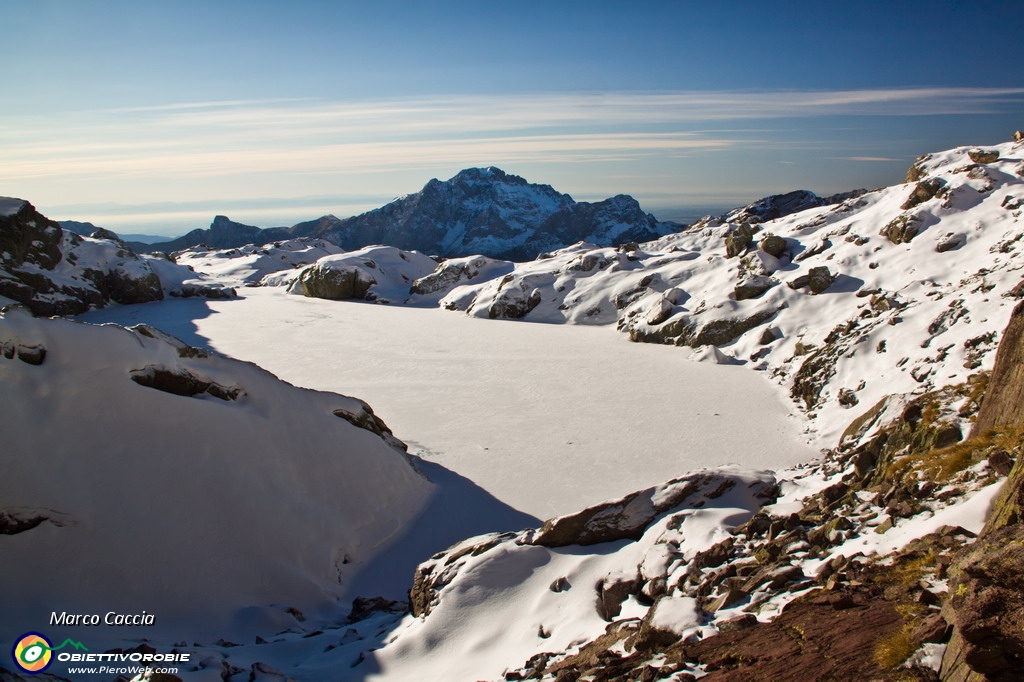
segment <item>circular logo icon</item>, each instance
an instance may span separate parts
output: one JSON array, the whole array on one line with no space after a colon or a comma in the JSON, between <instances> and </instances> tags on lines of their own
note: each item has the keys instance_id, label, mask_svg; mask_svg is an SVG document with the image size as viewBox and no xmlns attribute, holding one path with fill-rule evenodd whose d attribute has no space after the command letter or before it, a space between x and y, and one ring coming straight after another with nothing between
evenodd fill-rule
<instances>
[{"instance_id":1,"label":"circular logo icon","mask_svg":"<svg viewBox=\"0 0 1024 682\"><path fill-rule=\"evenodd\" d=\"M42 634L35 632L30 632L22 636L16 643L12 651L12 656L16 665L23 671L32 674L40 673L50 665L52 657L52 643Z\"/></svg>"}]
</instances>

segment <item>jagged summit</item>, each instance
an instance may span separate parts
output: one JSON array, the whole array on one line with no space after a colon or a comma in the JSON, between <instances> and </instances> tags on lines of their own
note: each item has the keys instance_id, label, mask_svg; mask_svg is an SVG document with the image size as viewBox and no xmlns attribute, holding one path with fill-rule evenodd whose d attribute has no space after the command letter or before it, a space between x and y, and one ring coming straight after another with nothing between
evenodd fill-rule
<instances>
[{"instance_id":1,"label":"jagged summit","mask_svg":"<svg viewBox=\"0 0 1024 682\"><path fill-rule=\"evenodd\" d=\"M662 223L643 211L632 197L620 196L597 203L579 202L547 185L535 184L495 167L464 169L446 181L431 179L420 192L405 196L370 212L341 221L337 226L320 235L349 250L376 243L448 257L476 254L512 260L527 260L542 252L563 247L583 239L607 247L621 242L652 239L678 229L674 223Z\"/></svg>"},{"instance_id":2,"label":"jagged summit","mask_svg":"<svg viewBox=\"0 0 1024 682\"><path fill-rule=\"evenodd\" d=\"M532 259L540 253L561 248L582 240L601 246L654 239L679 229L675 223L661 222L642 210L634 198L622 194L597 203L579 202L547 185L530 183L525 179L492 166L464 169L448 180L430 179L421 190L360 215L344 219L329 215L287 227L264 229L231 221L224 215L216 216L208 229L197 229L177 239L150 245L132 244L141 250L177 251L202 244L215 249L237 248L247 244L260 245L294 237L313 237L326 239L349 251L378 243L449 258L476 254L519 261Z\"/></svg>"}]
</instances>

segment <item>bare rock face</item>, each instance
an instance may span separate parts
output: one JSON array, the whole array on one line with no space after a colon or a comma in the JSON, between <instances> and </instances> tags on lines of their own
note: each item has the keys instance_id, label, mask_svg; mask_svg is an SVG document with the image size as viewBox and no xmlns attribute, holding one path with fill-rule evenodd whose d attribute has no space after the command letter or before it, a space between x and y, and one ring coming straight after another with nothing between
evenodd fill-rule
<instances>
[{"instance_id":1,"label":"bare rock face","mask_svg":"<svg viewBox=\"0 0 1024 682\"><path fill-rule=\"evenodd\" d=\"M950 573L956 577L951 582L945 613L956 629L943 662L943 681L981 679L997 681L1019 680L1024 660L1024 574L1020 571L1024 563L1024 532L1018 523L984 536L953 564Z\"/></svg>"},{"instance_id":2,"label":"bare rock face","mask_svg":"<svg viewBox=\"0 0 1024 682\"><path fill-rule=\"evenodd\" d=\"M990 384L973 430L973 435L983 435L993 429L1024 424L1024 302L1014 308L998 349Z\"/></svg>"},{"instance_id":3,"label":"bare rock face","mask_svg":"<svg viewBox=\"0 0 1024 682\"><path fill-rule=\"evenodd\" d=\"M976 543L961 553L950 569L949 595L942 613L955 630L944 655L940 675L943 682L965 682L975 680L1005 681L1020 679L1020 671L1024 665L1024 572L1024 526L1021 522L1024 511L1024 458L1019 457L993 506L985 527ZM1001 341L987 391L971 434L978 439L988 438L993 432L1018 433L1024 425L1024 304L1017 304ZM995 467L1005 468L999 463L1000 453L995 453Z\"/></svg>"}]
</instances>

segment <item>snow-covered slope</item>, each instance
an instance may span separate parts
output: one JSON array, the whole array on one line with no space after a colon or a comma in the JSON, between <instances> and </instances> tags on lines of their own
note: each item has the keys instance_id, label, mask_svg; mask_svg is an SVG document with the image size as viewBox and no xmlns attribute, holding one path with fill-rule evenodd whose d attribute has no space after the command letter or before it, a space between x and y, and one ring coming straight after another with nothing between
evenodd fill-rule
<instances>
[{"instance_id":1,"label":"snow-covered slope","mask_svg":"<svg viewBox=\"0 0 1024 682\"><path fill-rule=\"evenodd\" d=\"M174 261L232 286L257 285L267 275L308 265L323 257L342 253L342 249L323 239L298 238L273 242L259 246L248 244L238 248L216 249L195 246L173 254Z\"/></svg>"},{"instance_id":2,"label":"snow-covered slope","mask_svg":"<svg viewBox=\"0 0 1024 682\"><path fill-rule=\"evenodd\" d=\"M964 148L928 155L914 166L915 181L852 197L835 206L814 208L762 223L701 222L682 232L647 243L612 249L581 243L532 262L519 264L508 275L479 284L456 286L440 301L442 306L482 317L516 318L527 321L617 325L634 340L717 349L711 356L770 373L817 422L822 445L830 445L848 422L854 405L869 406L892 392L922 391L963 380L971 373L988 366L1024 274L1021 216L1024 186L1021 144L1008 143L990 148L987 158Z\"/></svg>"},{"instance_id":3,"label":"snow-covered slope","mask_svg":"<svg viewBox=\"0 0 1024 682\"><path fill-rule=\"evenodd\" d=\"M3 435L0 498L5 529L1 536L3 636L10 641L23 629L47 625L51 612L155 614L157 627L140 628L133 636L190 632L197 638L268 636L294 625L299 610L312 623L349 605L335 602L366 565L404 530L434 489L412 466L402 446L361 400L293 387L254 365L192 348L149 327L98 326L61 319L37 319L21 308L0 313L0 431ZM83 638L82 631L51 629L53 636ZM126 636L104 631L94 637Z\"/></svg>"}]
</instances>

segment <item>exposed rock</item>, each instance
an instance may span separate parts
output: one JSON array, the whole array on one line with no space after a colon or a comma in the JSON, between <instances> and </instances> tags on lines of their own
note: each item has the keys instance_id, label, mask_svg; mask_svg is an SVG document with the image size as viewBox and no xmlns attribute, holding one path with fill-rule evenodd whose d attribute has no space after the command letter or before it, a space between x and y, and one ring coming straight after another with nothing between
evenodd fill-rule
<instances>
[{"instance_id":1,"label":"exposed rock","mask_svg":"<svg viewBox=\"0 0 1024 682\"><path fill-rule=\"evenodd\" d=\"M910 243L920 230L921 220L915 216L905 215L901 215L882 228L880 234L888 239L894 244Z\"/></svg>"},{"instance_id":2,"label":"exposed rock","mask_svg":"<svg viewBox=\"0 0 1024 682\"><path fill-rule=\"evenodd\" d=\"M100 227L92 232L89 236L93 239L99 239L113 241L127 248L124 241L115 233L107 229Z\"/></svg>"},{"instance_id":3,"label":"exposed rock","mask_svg":"<svg viewBox=\"0 0 1024 682\"><path fill-rule=\"evenodd\" d=\"M727 233L725 237L726 249L726 256L730 258L738 256L745 252L753 244L753 233L751 229L746 223L738 225Z\"/></svg>"},{"instance_id":4,"label":"exposed rock","mask_svg":"<svg viewBox=\"0 0 1024 682\"><path fill-rule=\"evenodd\" d=\"M839 390L838 399L839 403L845 407L852 407L858 404L859 400L853 390L846 388Z\"/></svg>"},{"instance_id":5,"label":"exposed rock","mask_svg":"<svg viewBox=\"0 0 1024 682\"><path fill-rule=\"evenodd\" d=\"M972 435L982 435L994 429L1009 427L1018 427L1024 423L1024 303L1018 303L1013 310L999 346L988 389L972 431Z\"/></svg>"},{"instance_id":6,"label":"exposed rock","mask_svg":"<svg viewBox=\"0 0 1024 682\"><path fill-rule=\"evenodd\" d=\"M185 283L180 288L170 291L169 296L177 298L188 298L195 297L215 299L228 299L236 297L237 293L234 288L215 285L206 285L191 283Z\"/></svg>"},{"instance_id":7,"label":"exposed rock","mask_svg":"<svg viewBox=\"0 0 1024 682\"><path fill-rule=\"evenodd\" d=\"M25 345L17 345L15 353L18 359L30 365L41 365L45 360L47 351L45 347L38 345L27 346Z\"/></svg>"},{"instance_id":8,"label":"exposed rock","mask_svg":"<svg viewBox=\"0 0 1024 682\"><path fill-rule=\"evenodd\" d=\"M528 293L523 288L515 287L504 287L495 297L488 309L488 316L492 319L506 318L511 319L521 319L540 304L542 295L539 289L534 289Z\"/></svg>"},{"instance_id":9,"label":"exposed rock","mask_svg":"<svg viewBox=\"0 0 1024 682\"><path fill-rule=\"evenodd\" d=\"M945 181L940 178L933 178L918 182L908 198L901 206L901 210L908 210L937 196L946 185Z\"/></svg>"},{"instance_id":10,"label":"exposed rock","mask_svg":"<svg viewBox=\"0 0 1024 682\"><path fill-rule=\"evenodd\" d=\"M736 300L743 300L757 298L774 286L778 284L778 280L763 275L749 278L736 285L734 289L734 296Z\"/></svg>"},{"instance_id":11,"label":"exposed rock","mask_svg":"<svg viewBox=\"0 0 1024 682\"><path fill-rule=\"evenodd\" d=\"M646 317L646 321L648 325L655 326L659 325L666 321L673 313L675 307L667 298L663 297L657 300L648 313Z\"/></svg>"},{"instance_id":12,"label":"exposed rock","mask_svg":"<svg viewBox=\"0 0 1024 682\"><path fill-rule=\"evenodd\" d=\"M24 304L34 315L43 316L79 314L92 308L105 306L111 301L124 304L140 303L161 300L164 295L160 279L145 260L138 257L113 233L101 229L94 232L92 238L86 239L72 232L64 232L59 224L38 213L28 202L23 202L19 210L0 217L0 294Z\"/></svg>"},{"instance_id":13,"label":"exposed rock","mask_svg":"<svg viewBox=\"0 0 1024 682\"><path fill-rule=\"evenodd\" d=\"M0 535L13 535L28 531L48 521L59 527L67 526L70 521L69 517L63 513L48 509L36 509L20 507L0 508Z\"/></svg>"},{"instance_id":14,"label":"exposed rock","mask_svg":"<svg viewBox=\"0 0 1024 682\"><path fill-rule=\"evenodd\" d=\"M995 150L972 149L967 152L969 157L973 163L984 164L988 164L996 162L999 158L999 152Z\"/></svg>"},{"instance_id":15,"label":"exposed rock","mask_svg":"<svg viewBox=\"0 0 1024 682\"><path fill-rule=\"evenodd\" d=\"M812 192L807 190L796 190L788 193L768 196L743 207L735 209L720 217L724 222L745 223L755 224L779 218L812 208L831 205L853 199L864 194L866 190L861 189L820 198Z\"/></svg>"},{"instance_id":16,"label":"exposed rock","mask_svg":"<svg viewBox=\"0 0 1024 682\"><path fill-rule=\"evenodd\" d=\"M787 281L787 286L795 291L808 286L810 282L810 275L805 273Z\"/></svg>"},{"instance_id":17,"label":"exposed rock","mask_svg":"<svg viewBox=\"0 0 1024 682\"><path fill-rule=\"evenodd\" d=\"M354 623L363 620L379 612L400 613L408 612L409 604L403 601L391 600L381 597L357 597L353 600L351 610L347 619L348 623Z\"/></svg>"},{"instance_id":18,"label":"exposed rock","mask_svg":"<svg viewBox=\"0 0 1024 682\"><path fill-rule=\"evenodd\" d=\"M823 266L818 266L810 269L808 273L808 281L807 285L813 294L820 294L829 288L835 279L827 267Z\"/></svg>"},{"instance_id":19,"label":"exposed rock","mask_svg":"<svg viewBox=\"0 0 1024 682\"><path fill-rule=\"evenodd\" d=\"M377 281L360 268L352 267L333 268L321 263L317 263L304 270L298 279L304 296L332 300L364 299L371 286Z\"/></svg>"},{"instance_id":20,"label":"exposed rock","mask_svg":"<svg viewBox=\"0 0 1024 682\"><path fill-rule=\"evenodd\" d=\"M947 233L942 239L938 241L935 248L936 252L943 253L961 248L967 241L967 235L963 233Z\"/></svg>"},{"instance_id":21,"label":"exposed rock","mask_svg":"<svg viewBox=\"0 0 1024 682\"><path fill-rule=\"evenodd\" d=\"M484 268L496 262L483 256L466 260L442 261L433 273L415 280L410 289L410 293L424 295L440 291L448 290L461 281L467 281L477 277Z\"/></svg>"},{"instance_id":22,"label":"exposed rock","mask_svg":"<svg viewBox=\"0 0 1024 682\"><path fill-rule=\"evenodd\" d=\"M333 411L334 415L345 420L354 425L377 435L391 446L403 451L407 451L407 445L393 435L392 431L383 420L379 418L368 404L359 400L360 412L353 412L347 409L337 409Z\"/></svg>"},{"instance_id":23,"label":"exposed rock","mask_svg":"<svg viewBox=\"0 0 1024 682\"><path fill-rule=\"evenodd\" d=\"M190 397L207 394L216 398L227 401L234 400L246 393L238 386L224 386L200 377L182 368L175 370L166 367L155 365L150 365L140 370L133 370L130 374L131 379L137 384L176 395Z\"/></svg>"},{"instance_id":24,"label":"exposed rock","mask_svg":"<svg viewBox=\"0 0 1024 682\"><path fill-rule=\"evenodd\" d=\"M605 620L610 622L621 613L621 605L631 594L635 594L640 586L640 580L638 576L615 575L607 577L597 585L597 612Z\"/></svg>"},{"instance_id":25,"label":"exposed rock","mask_svg":"<svg viewBox=\"0 0 1024 682\"><path fill-rule=\"evenodd\" d=\"M1024 564L1024 531L1018 523L984 536L951 567L950 572L954 577L951 581L948 600L944 611L955 627L954 635L943 661L942 680L982 679L971 675L984 675L984 680L1018 680L1024 656L1024 574L1019 568Z\"/></svg>"},{"instance_id":26,"label":"exposed rock","mask_svg":"<svg viewBox=\"0 0 1024 682\"><path fill-rule=\"evenodd\" d=\"M763 251L777 258L781 258L787 251L787 243L785 239L776 235L768 235L760 241L758 247Z\"/></svg>"},{"instance_id":27,"label":"exposed rock","mask_svg":"<svg viewBox=\"0 0 1024 682\"><path fill-rule=\"evenodd\" d=\"M827 237L823 237L819 242L810 248L800 253L795 259L796 262L801 262L807 259L825 252L833 246L831 241Z\"/></svg>"},{"instance_id":28,"label":"exposed rock","mask_svg":"<svg viewBox=\"0 0 1024 682\"><path fill-rule=\"evenodd\" d=\"M596 505L577 513L547 520L532 538L531 544L549 547L559 547L569 545L590 545L624 539L636 540L641 537L651 522L661 513L685 504L697 504L701 497L712 499L735 484L736 480L723 473L696 473L671 481L665 485L636 492L621 498Z\"/></svg>"},{"instance_id":29,"label":"exposed rock","mask_svg":"<svg viewBox=\"0 0 1024 682\"><path fill-rule=\"evenodd\" d=\"M924 166L923 163L931 158L931 154L926 154L917 158L914 163L908 169L905 178L906 183L914 182L918 181L927 175L927 171Z\"/></svg>"}]
</instances>

